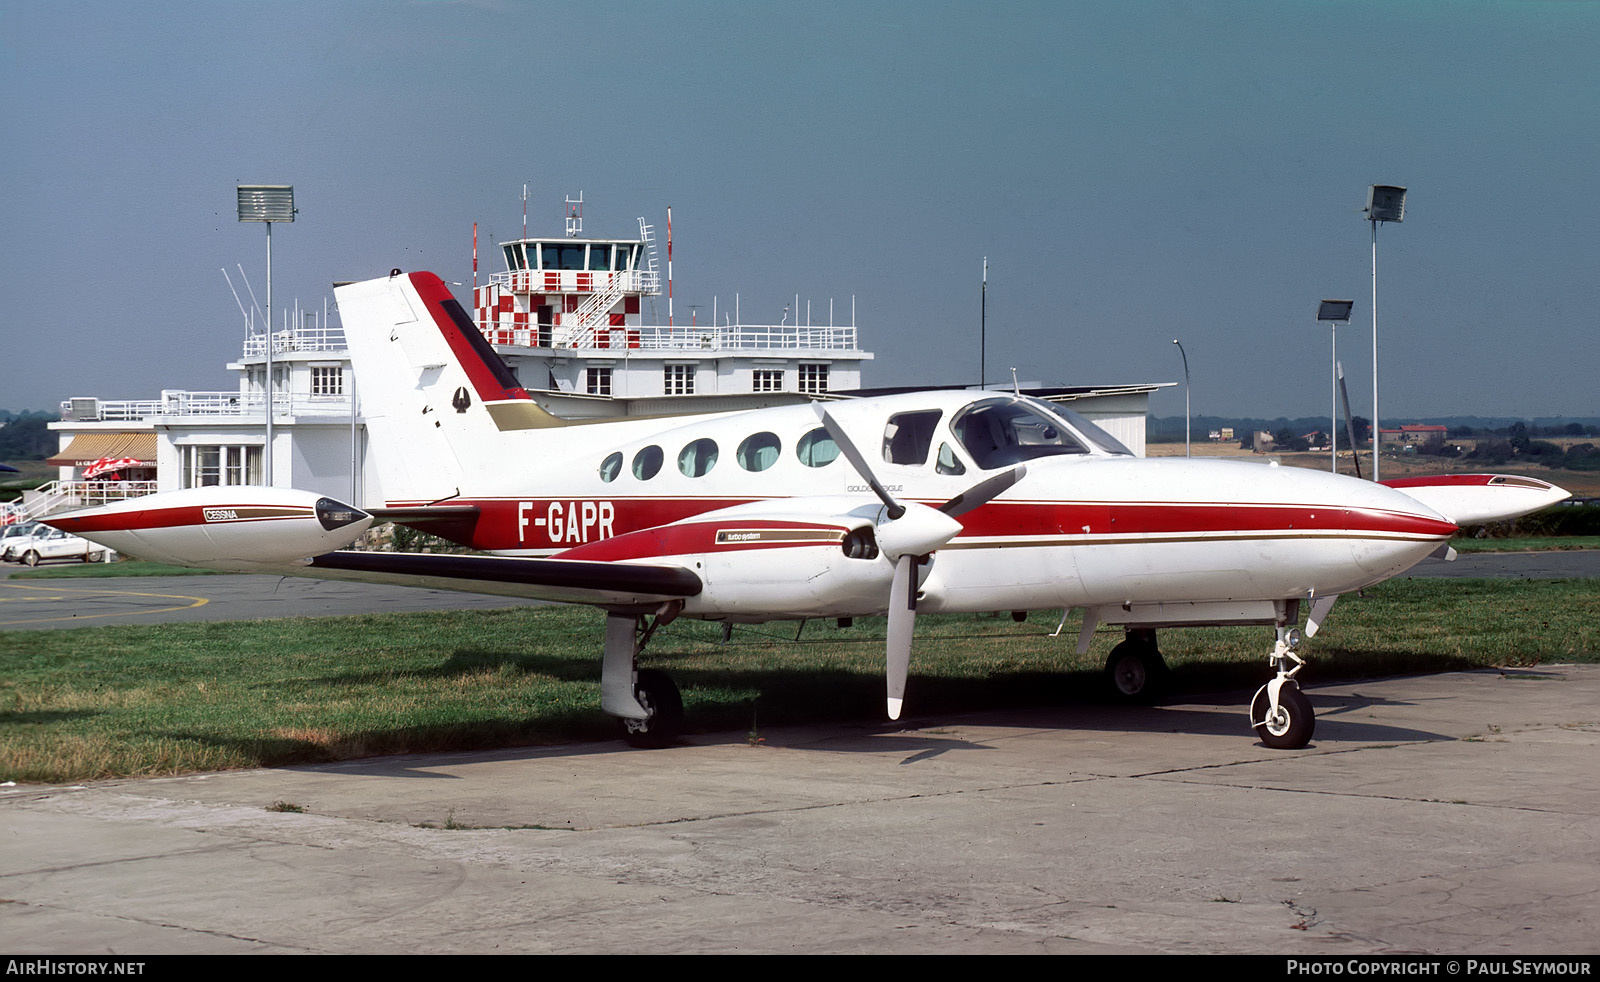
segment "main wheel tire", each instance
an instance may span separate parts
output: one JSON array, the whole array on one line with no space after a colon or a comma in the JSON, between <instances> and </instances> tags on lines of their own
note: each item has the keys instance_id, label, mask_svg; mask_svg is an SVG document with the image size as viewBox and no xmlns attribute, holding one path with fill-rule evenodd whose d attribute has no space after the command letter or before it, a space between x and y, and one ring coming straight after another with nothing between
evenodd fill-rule
<instances>
[{"instance_id":1,"label":"main wheel tire","mask_svg":"<svg viewBox=\"0 0 1600 982\"><path fill-rule=\"evenodd\" d=\"M675 743L682 729L683 709L680 692L669 676L657 670L646 669L636 672L635 695L639 703L651 714L647 719L641 720L619 717L618 721L624 740L633 747L652 749L665 747Z\"/></svg>"},{"instance_id":2,"label":"main wheel tire","mask_svg":"<svg viewBox=\"0 0 1600 982\"><path fill-rule=\"evenodd\" d=\"M1154 701L1165 687L1167 668L1158 649L1151 645L1128 639L1117 644L1109 654L1104 671L1104 676L1113 697L1120 702L1142 704Z\"/></svg>"},{"instance_id":3,"label":"main wheel tire","mask_svg":"<svg viewBox=\"0 0 1600 982\"><path fill-rule=\"evenodd\" d=\"M1252 700L1251 717L1256 734L1266 746L1275 749L1301 749L1311 741L1315 727L1315 716L1308 699L1293 682L1283 685L1279 692L1279 711L1276 716L1270 715L1270 702L1266 687L1262 687Z\"/></svg>"}]
</instances>

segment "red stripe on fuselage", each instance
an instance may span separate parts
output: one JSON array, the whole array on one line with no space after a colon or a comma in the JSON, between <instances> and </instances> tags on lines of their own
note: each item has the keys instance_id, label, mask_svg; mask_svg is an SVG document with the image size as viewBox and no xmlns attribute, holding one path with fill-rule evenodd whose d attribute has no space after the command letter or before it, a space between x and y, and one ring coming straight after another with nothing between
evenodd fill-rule
<instances>
[{"instance_id":1,"label":"red stripe on fuselage","mask_svg":"<svg viewBox=\"0 0 1600 982\"><path fill-rule=\"evenodd\" d=\"M296 508L279 505L232 505L188 506L118 512L99 515L53 517L47 520L47 524L77 534L97 532L133 531L188 526L201 526L295 519L311 519L315 512L309 507ZM208 512L232 512L234 517L206 517Z\"/></svg>"},{"instance_id":2,"label":"red stripe on fuselage","mask_svg":"<svg viewBox=\"0 0 1600 982\"><path fill-rule=\"evenodd\" d=\"M1208 503L1010 502L997 500L962 516L962 539L990 539L1096 535L1246 535L1257 533L1341 534L1443 539L1455 531L1455 525L1415 514L1376 509L1287 505ZM452 504L477 506L481 511L470 546L486 550L564 550L686 521L704 513L753 500L746 498L681 498L575 497L515 499L452 499ZM790 499L771 499L777 509ZM402 507L419 503L390 502L391 506Z\"/></svg>"},{"instance_id":3,"label":"red stripe on fuselage","mask_svg":"<svg viewBox=\"0 0 1600 982\"><path fill-rule=\"evenodd\" d=\"M1447 536L1455 531L1455 525L1417 515L1376 509L1287 505L1216 503L1126 503L1092 502L1025 503L994 502L962 517L965 536L989 537L1082 534L1211 534L1277 531L1373 533L1427 537Z\"/></svg>"}]
</instances>

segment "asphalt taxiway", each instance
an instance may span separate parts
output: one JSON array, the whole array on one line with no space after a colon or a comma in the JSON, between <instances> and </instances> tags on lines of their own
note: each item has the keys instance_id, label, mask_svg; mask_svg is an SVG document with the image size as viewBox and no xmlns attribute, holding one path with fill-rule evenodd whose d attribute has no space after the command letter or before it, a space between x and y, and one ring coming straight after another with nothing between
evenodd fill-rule
<instances>
[{"instance_id":1,"label":"asphalt taxiway","mask_svg":"<svg viewBox=\"0 0 1600 982\"><path fill-rule=\"evenodd\" d=\"M1144 709L1081 706L914 721L905 726L835 726L696 736L666 751L632 751L609 744L370 759L338 764L60 787L0 787L0 949L27 954L589 952L1323 953L1594 954L1600 933L1600 665L1447 674L1310 687L1319 718L1313 745L1299 752L1268 751L1247 732L1244 691Z\"/></svg>"}]
</instances>

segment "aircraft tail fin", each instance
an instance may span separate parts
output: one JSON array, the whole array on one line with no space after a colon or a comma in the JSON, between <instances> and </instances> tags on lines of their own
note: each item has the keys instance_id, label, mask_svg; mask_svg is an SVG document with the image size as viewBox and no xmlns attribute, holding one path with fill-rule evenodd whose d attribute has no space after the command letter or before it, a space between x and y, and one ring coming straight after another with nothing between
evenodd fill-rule
<instances>
[{"instance_id":1,"label":"aircraft tail fin","mask_svg":"<svg viewBox=\"0 0 1600 982\"><path fill-rule=\"evenodd\" d=\"M467 494L468 476L511 462L510 432L566 425L532 399L438 276L427 272L403 273L396 269L388 277L342 285L335 290L358 385L356 392L382 484L381 498L389 504L422 504Z\"/></svg>"}]
</instances>

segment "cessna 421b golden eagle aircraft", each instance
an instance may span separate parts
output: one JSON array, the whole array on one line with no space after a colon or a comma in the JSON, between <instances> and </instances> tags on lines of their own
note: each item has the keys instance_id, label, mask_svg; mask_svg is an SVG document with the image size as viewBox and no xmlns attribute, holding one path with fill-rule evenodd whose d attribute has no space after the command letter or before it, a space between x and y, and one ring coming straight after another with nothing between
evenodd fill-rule
<instances>
[{"instance_id":1,"label":"cessna 421b golden eagle aircraft","mask_svg":"<svg viewBox=\"0 0 1600 982\"><path fill-rule=\"evenodd\" d=\"M606 610L601 702L637 746L672 743L683 719L680 694L667 675L635 665L653 630L679 616L729 622L887 615L887 715L900 716L916 613L1083 609L1082 651L1098 624L1123 625L1128 633L1108 659L1108 674L1125 694L1136 695L1163 667L1154 639L1158 627L1227 624L1274 624L1273 676L1251 702L1251 725L1269 747L1300 748L1312 737L1314 714L1297 684L1300 606L1309 602L1308 634L1314 633L1339 595L1399 574L1445 545L1457 525L1514 517L1564 499L1566 491L1527 477L1476 475L1372 483L1316 471L1212 460L1137 458L1105 432L1070 410L1032 398L977 391L937 391L688 417L568 421L547 413L519 384L436 275L395 271L388 277L341 286L336 293L387 502L365 510L305 491L247 486L215 486L168 492L53 517L48 523L134 556L188 566L410 585L590 604ZM377 520L415 525L491 555L461 556L341 551Z\"/></svg>"}]
</instances>

